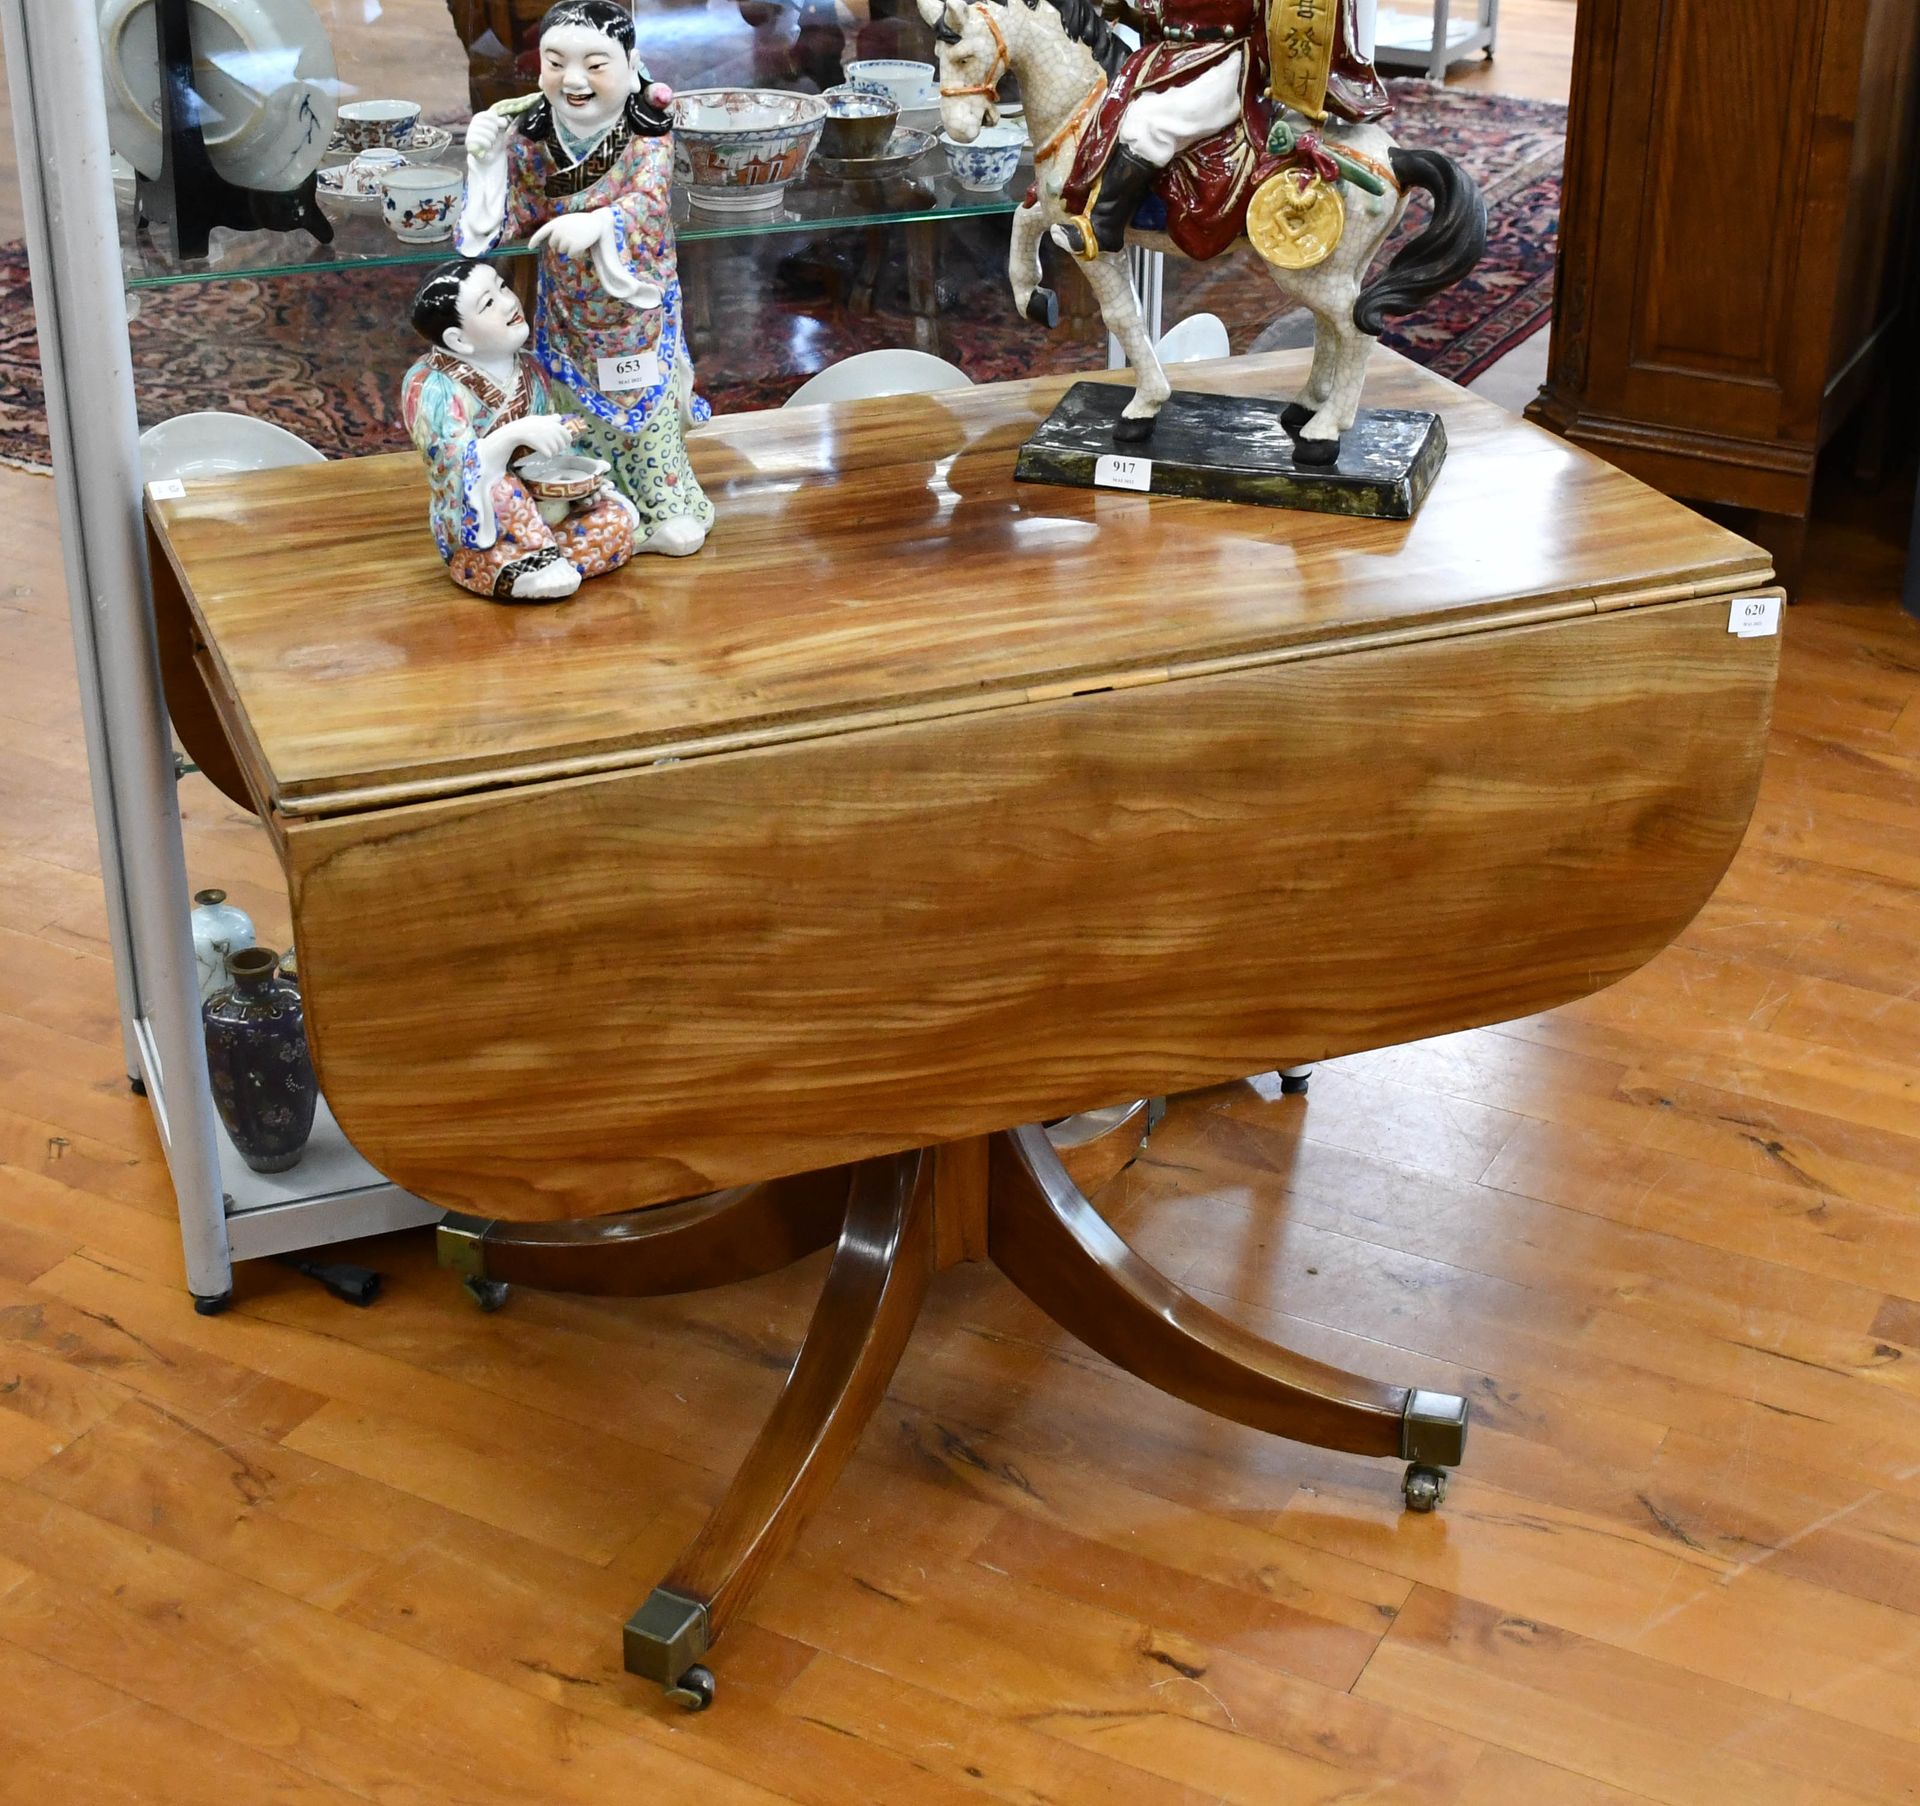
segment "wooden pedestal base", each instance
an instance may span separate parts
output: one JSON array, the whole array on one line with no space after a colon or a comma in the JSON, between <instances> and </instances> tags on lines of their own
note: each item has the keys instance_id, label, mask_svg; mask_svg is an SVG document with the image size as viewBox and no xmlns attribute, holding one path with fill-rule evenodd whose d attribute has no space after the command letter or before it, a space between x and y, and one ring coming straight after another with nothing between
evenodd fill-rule
<instances>
[{"instance_id":1,"label":"wooden pedestal base","mask_svg":"<svg viewBox=\"0 0 1920 1806\"><path fill-rule=\"evenodd\" d=\"M1444 1492L1445 1470L1462 1459L1468 1414L1464 1399L1362 1379L1267 1342L1211 1311L1135 1254L1090 1203L1044 1128L1035 1126L607 1219L530 1226L451 1217L440 1231L441 1258L477 1290L509 1283L601 1294L650 1295L709 1286L769 1271L839 1237L812 1323L779 1401L709 1523L625 1627L625 1666L696 1710L711 1702L714 1678L701 1662L795 1537L807 1513L832 1483L888 1386L937 1269L964 1259L988 1258L1061 1326L1126 1370L1217 1415L1313 1445L1408 1461L1408 1505L1430 1510ZM1137 1149L1147 1106L1134 1105L1103 1138L1062 1137L1082 1174L1113 1170Z\"/></svg>"}]
</instances>

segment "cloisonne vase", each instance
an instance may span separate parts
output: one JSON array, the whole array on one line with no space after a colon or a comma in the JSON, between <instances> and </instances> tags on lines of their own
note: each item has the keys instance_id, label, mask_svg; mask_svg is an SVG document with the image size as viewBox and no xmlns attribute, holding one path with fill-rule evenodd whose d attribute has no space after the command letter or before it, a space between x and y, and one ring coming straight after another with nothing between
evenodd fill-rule
<instances>
[{"instance_id":1,"label":"cloisonne vase","mask_svg":"<svg viewBox=\"0 0 1920 1806\"><path fill-rule=\"evenodd\" d=\"M208 1063L216 1107L227 1132L248 1166L259 1172L285 1171L299 1160L310 1135L319 1093L305 1035L303 1006L299 991L279 976L275 950L253 946L230 954L226 961L229 983L205 1002L203 1013Z\"/></svg>"}]
</instances>

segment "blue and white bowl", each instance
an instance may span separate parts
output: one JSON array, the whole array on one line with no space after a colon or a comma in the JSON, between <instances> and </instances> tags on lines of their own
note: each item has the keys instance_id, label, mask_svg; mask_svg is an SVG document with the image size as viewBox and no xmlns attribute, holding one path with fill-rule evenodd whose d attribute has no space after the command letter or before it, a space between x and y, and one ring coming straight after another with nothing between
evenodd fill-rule
<instances>
[{"instance_id":1,"label":"blue and white bowl","mask_svg":"<svg viewBox=\"0 0 1920 1806\"><path fill-rule=\"evenodd\" d=\"M1001 124L982 128L971 143L962 144L943 132L941 138L952 172L962 187L981 192L998 190L1013 178L1028 138L1024 125Z\"/></svg>"}]
</instances>

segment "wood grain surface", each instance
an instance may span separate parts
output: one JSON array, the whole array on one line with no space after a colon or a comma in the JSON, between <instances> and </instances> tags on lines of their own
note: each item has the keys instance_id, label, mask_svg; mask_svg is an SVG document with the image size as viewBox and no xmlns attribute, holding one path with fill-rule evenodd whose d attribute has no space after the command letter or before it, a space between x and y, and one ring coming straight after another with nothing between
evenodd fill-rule
<instances>
[{"instance_id":1,"label":"wood grain surface","mask_svg":"<svg viewBox=\"0 0 1920 1806\"><path fill-rule=\"evenodd\" d=\"M1601 600L1694 593L1767 578L1765 554L1591 457L1380 350L1368 384L1370 403L1442 410L1452 451L1415 522L1359 522L1210 503L1013 483L1013 456L1069 378L724 419L697 435L696 466L720 513L709 547L692 560L641 559L557 608L506 607L464 594L446 578L426 528L424 475L412 454L190 482L184 500L149 504L151 518L258 751L261 789L287 814L310 814L823 731L836 722L994 706L1035 693L1150 678L1176 664L1468 624L1518 612L1581 614ZM1304 374L1304 352L1181 368L1184 385L1289 394Z\"/></svg>"},{"instance_id":2,"label":"wood grain surface","mask_svg":"<svg viewBox=\"0 0 1920 1806\"><path fill-rule=\"evenodd\" d=\"M1740 842L1757 780L1778 641L1730 636L1722 598L1310 658L465 798L290 825L288 844L309 1030L330 1105L360 1151L408 1190L472 1214L534 1219L614 1210L1527 1013L1598 988L1650 958L1693 916Z\"/></svg>"}]
</instances>

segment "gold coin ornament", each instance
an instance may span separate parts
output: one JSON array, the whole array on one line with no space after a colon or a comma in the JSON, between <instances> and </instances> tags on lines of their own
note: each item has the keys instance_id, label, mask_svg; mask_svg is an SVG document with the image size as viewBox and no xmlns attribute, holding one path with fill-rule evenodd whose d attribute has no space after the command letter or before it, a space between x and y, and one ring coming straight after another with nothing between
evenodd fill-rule
<instances>
[{"instance_id":1,"label":"gold coin ornament","mask_svg":"<svg viewBox=\"0 0 1920 1806\"><path fill-rule=\"evenodd\" d=\"M1302 184L1299 171L1283 170L1263 182L1249 202L1246 218L1247 236L1260 256L1271 265L1290 270L1310 268L1324 261L1339 243L1345 224L1345 207L1337 188L1315 174Z\"/></svg>"}]
</instances>

